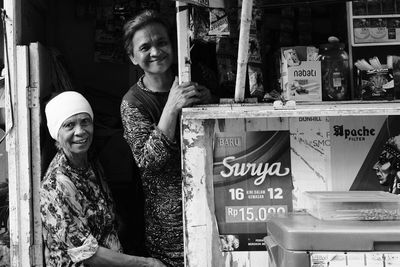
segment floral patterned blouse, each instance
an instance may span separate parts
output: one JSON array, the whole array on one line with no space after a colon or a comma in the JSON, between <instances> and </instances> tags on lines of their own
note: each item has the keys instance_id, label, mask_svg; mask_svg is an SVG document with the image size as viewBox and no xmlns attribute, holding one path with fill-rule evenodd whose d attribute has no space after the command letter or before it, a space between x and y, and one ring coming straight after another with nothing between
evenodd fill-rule
<instances>
[{"instance_id":1,"label":"floral patterned blouse","mask_svg":"<svg viewBox=\"0 0 400 267\"><path fill-rule=\"evenodd\" d=\"M168 93L164 93L147 91L136 84L125 95L121 104L121 113L124 130L124 137L129 145L141 173L145 202L146 246L151 256L162 260L165 265L176 267L183 266L183 231L182 208L182 193L181 164L178 138L171 140L156 126L168 97ZM179 135L179 131L175 132Z\"/></svg>"},{"instance_id":2,"label":"floral patterned blouse","mask_svg":"<svg viewBox=\"0 0 400 267\"><path fill-rule=\"evenodd\" d=\"M41 184L40 197L40 208L43 227L43 234L45 246L45 259L47 267L58 266L66 266L77 267L86 266L82 261L87 259L96 253L99 245L116 251L121 252L121 248L116 229L116 222L111 197L104 181L101 176L100 169L91 166L85 170L77 170L70 165L64 153L60 150L52 161Z\"/></svg>"}]
</instances>

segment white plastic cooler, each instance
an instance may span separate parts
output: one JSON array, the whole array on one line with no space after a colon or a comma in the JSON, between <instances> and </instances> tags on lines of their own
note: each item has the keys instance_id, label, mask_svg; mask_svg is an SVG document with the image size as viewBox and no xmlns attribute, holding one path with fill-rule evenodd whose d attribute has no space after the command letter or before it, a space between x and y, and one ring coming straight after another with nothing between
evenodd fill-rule
<instances>
[{"instance_id":1,"label":"white plastic cooler","mask_svg":"<svg viewBox=\"0 0 400 267\"><path fill-rule=\"evenodd\" d=\"M290 214L284 217L280 217L272 218L267 224L267 228L268 236L264 238L270 258L269 267L332 267L336 266L367 267L400 267L400 221L337 221L319 220L305 213L298 214Z\"/></svg>"}]
</instances>

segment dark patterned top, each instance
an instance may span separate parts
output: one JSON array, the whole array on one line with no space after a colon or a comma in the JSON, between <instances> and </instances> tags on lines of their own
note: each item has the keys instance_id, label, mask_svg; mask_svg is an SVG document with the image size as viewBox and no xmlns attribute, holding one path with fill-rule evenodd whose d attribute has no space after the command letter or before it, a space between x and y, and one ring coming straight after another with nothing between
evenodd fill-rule
<instances>
[{"instance_id":1,"label":"dark patterned top","mask_svg":"<svg viewBox=\"0 0 400 267\"><path fill-rule=\"evenodd\" d=\"M143 90L136 83L125 95L121 104L121 113L124 130L124 136L132 150L133 155L141 173L145 199L146 246L151 256L160 259L167 265L176 267L183 266L183 234L182 211L182 186L179 143L177 138L171 140L164 135L157 125L169 94ZM179 131L175 132L179 135Z\"/></svg>"},{"instance_id":2,"label":"dark patterned top","mask_svg":"<svg viewBox=\"0 0 400 267\"><path fill-rule=\"evenodd\" d=\"M50 267L55 266L67 266L78 267L85 266L82 261L87 259L96 253L99 245L116 251L121 252L121 248L116 229L116 223L112 201L105 183L101 176L100 169L91 167L85 170L77 170L70 165L64 153L59 151L54 158L51 163L42 182L40 193L40 208L43 227L43 235L45 243L45 252L46 266Z\"/></svg>"}]
</instances>

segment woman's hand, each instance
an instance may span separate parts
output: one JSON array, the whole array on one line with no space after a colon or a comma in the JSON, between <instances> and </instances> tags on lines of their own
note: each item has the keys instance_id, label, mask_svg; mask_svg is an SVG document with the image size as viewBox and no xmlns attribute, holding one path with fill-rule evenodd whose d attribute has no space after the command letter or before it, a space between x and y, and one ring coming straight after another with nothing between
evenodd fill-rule
<instances>
[{"instance_id":1,"label":"woman's hand","mask_svg":"<svg viewBox=\"0 0 400 267\"><path fill-rule=\"evenodd\" d=\"M174 140L177 121L178 119L178 115L182 108L191 106L194 104L206 103L210 103L212 99L210 92L206 87L200 86L196 83L192 82L186 82L179 85L177 76L175 79L169 93L168 99L165 105L158 124L158 127L169 139Z\"/></svg>"},{"instance_id":2,"label":"woman's hand","mask_svg":"<svg viewBox=\"0 0 400 267\"><path fill-rule=\"evenodd\" d=\"M165 108L171 112L176 114L180 112L182 108L191 106L194 104L201 102L201 98L205 96L205 89L200 86L196 83L192 82L186 82L179 85L177 76L175 79L171 88Z\"/></svg>"}]
</instances>

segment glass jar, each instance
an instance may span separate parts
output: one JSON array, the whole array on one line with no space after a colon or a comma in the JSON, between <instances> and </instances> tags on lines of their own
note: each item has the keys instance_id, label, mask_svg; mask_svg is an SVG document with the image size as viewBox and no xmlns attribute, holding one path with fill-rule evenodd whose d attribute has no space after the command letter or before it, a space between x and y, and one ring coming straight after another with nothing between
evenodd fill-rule
<instances>
[{"instance_id":1,"label":"glass jar","mask_svg":"<svg viewBox=\"0 0 400 267\"><path fill-rule=\"evenodd\" d=\"M322 97L323 101L330 101L347 100L349 97L348 93L349 81L349 60L348 55L344 49L344 43L328 43L320 46L321 63L322 85Z\"/></svg>"}]
</instances>

